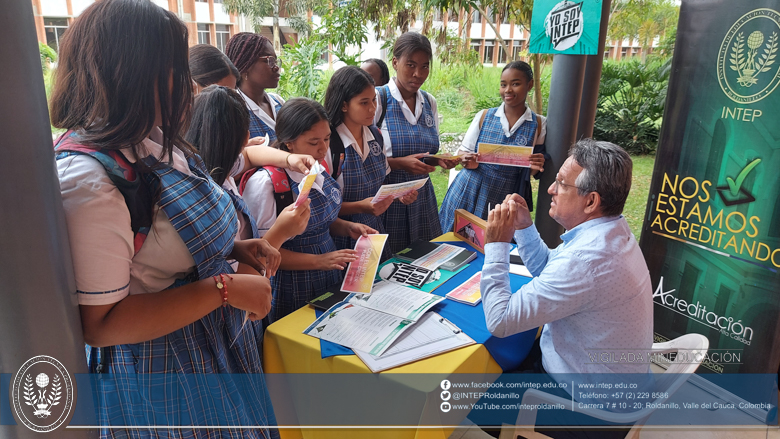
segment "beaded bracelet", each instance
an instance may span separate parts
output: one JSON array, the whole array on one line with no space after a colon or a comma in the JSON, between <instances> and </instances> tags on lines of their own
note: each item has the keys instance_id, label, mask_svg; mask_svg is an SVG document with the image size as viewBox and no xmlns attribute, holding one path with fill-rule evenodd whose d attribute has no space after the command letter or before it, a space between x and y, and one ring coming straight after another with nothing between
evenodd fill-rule
<instances>
[{"instance_id":1,"label":"beaded bracelet","mask_svg":"<svg viewBox=\"0 0 780 439\"><path fill-rule=\"evenodd\" d=\"M220 292L222 299L222 307L228 306L228 291L227 286L225 280L225 275L232 280L232 276L223 274L219 274L218 276L213 276L214 281L215 279L216 286Z\"/></svg>"}]
</instances>

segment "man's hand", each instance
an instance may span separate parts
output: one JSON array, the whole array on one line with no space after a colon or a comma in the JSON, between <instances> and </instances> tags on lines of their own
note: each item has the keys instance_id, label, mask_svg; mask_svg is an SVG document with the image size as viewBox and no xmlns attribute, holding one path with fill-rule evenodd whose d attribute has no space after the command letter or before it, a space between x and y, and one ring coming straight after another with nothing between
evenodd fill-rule
<instances>
[{"instance_id":1,"label":"man's hand","mask_svg":"<svg viewBox=\"0 0 780 439\"><path fill-rule=\"evenodd\" d=\"M489 212L487 225L486 238L486 243L501 242L511 243L514 232L514 218L517 212L516 203L511 200L497 206Z\"/></svg>"},{"instance_id":2,"label":"man's hand","mask_svg":"<svg viewBox=\"0 0 780 439\"><path fill-rule=\"evenodd\" d=\"M515 230L521 230L531 226L533 224L527 204L524 198L515 193L516 194L509 194L505 197L504 204L505 205L510 201L516 202L516 214L514 218L514 226Z\"/></svg>"}]
</instances>

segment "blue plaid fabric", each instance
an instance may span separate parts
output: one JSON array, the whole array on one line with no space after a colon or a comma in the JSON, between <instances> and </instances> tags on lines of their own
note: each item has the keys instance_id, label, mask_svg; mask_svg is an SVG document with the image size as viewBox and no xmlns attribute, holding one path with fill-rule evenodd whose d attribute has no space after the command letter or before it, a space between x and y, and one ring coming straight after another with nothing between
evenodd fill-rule
<instances>
[{"instance_id":1,"label":"blue plaid fabric","mask_svg":"<svg viewBox=\"0 0 780 439\"><path fill-rule=\"evenodd\" d=\"M258 229L256 221L252 215L250 210L248 206L241 196L230 191L225 189L225 191L230 197L237 212L242 213L249 222L252 229L252 238L260 238Z\"/></svg>"},{"instance_id":2,"label":"blue plaid fabric","mask_svg":"<svg viewBox=\"0 0 780 439\"><path fill-rule=\"evenodd\" d=\"M250 122L249 129L251 138L265 136L263 135L268 134L270 143L272 143L277 140L275 130L271 128L256 115L253 111L249 111L250 117ZM273 101L275 109L278 112L282 105L282 104L269 94L269 98Z\"/></svg>"},{"instance_id":3,"label":"blue plaid fabric","mask_svg":"<svg viewBox=\"0 0 780 439\"><path fill-rule=\"evenodd\" d=\"M454 213L456 209L463 209L483 219L487 219L489 205L494 206L502 202L507 194L513 193L526 194L526 190L520 187L526 185L530 188L530 168L522 168L489 164L481 164L475 169L464 169L459 172L446 194L439 213L442 231L451 231L454 223ZM497 108L488 109L476 143L502 144L517 146L525 146L533 143L537 125L537 119L535 114L531 112L531 120L524 122L510 137L506 137L500 122L500 118L495 116ZM529 206L533 205L531 200Z\"/></svg>"},{"instance_id":4,"label":"blue plaid fabric","mask_svg":"<svg viewBox=\"0 0 780 439\"><path fill-rule=\"evenodd\" d=\"M360 201L376 195L385 178L387 160L380 145L375 139L367 143L370 150L368 156L364 162L359 153L352 147L345 148L345 158L342 172L343 182L343 202L350 202ZM346 220L367 225L375 229L380 233L384 233L384 226L380 217L368 214L361 213L341 217ZM334 240L338 249L354 249L356 241L350 237L335 236ZM386 246L382 256L382 260L389 258L390 254Z\"/></svg>"},{"instance_id":5,"label":"blue plaid fabric","mask_svg":"<svg viewBox=\"0 0 780 439\"><path fill-rule=\"evenodd\" d=\"M390 252L395 253L405 248L412 242L418 240L430 240L442 234L438 214L437 202L432 184L429 180L418 192L418 199L412 204L393 203L383 216L383 222L389 237L386 247ZM400 103L391 95L389 87L385 85L388 102L382 104L388 106L383 124L388 130L391 142L393 157L402 157L419 153L428 153L435 154L439 148L439 138L432 110L427 93L423 92L423 111L416 125L409 124L404 117ZM385 184L392 184L427 178L427 175L412 175L403 170L393 170L385 179Z\"/></svg>"},{"instance_id":6,"label":"blue plaid fabric","mask_svg":"<svg viewBox=\"0 0 780 439\"><path fill-rule=\"evenodd\" d=\"M271 280L273 291L272 309L269 316L272 323L306 305L308 301L320 295L333 286L339 287L343 277L342 270L278 270ZM324 254L337 250L329 230L330 225L336 220L341 206L342 196L338 184L328 173L324 172L323 194L313 188L309 194L311 214L307 228L303 233L289 240L282 245L284 249L295 252L313 254ZM298 185L288 177L288 181L297 199Z\"/></svg>"},{"instance_id":7,"label":"blue plaid fabric","mask_svg":"<svg viewBox=\"0 0 780 439\"><path fill-rule=\"evenodd\" d=\"M145 342L92 349L88 359L91 373L102 369L104 378L98 379L98 418L102 425L143 426L164 425L199 426L218 426L275 425L276 421L264 379L242 380L223 374L263 374L255 334L251 327L242 328L244 312L232 307L221 307L195 322L165 336ZM187 159L193 175L186 175L148 156L143 162L152 167L152 172L141 174L154 193L159 194L159 204L187 246L197 265L195 275L175 282L172 288L222 273L233 273L225 258L233 249L233 239L237 233L237 216L230 197L209 177L199 157ZM114 429L102 428L100 434L101 438L263 438L278 437L278 431L264 428L248 429ZM57 155L58 160L74 152L62 152ZM199 376L208 383L196 386Z\"/></svg>"}]
</instances>

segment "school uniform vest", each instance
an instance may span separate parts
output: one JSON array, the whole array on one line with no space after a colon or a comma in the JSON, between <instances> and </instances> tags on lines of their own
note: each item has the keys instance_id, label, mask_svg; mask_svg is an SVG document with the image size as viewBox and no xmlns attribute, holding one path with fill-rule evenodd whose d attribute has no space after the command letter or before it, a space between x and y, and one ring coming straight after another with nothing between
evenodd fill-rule
<instances>
[{"instance_id":1,"label":"school uniform vest","mask_svg":"<svg viewBox=\"0 0 780 439\"><path fill-rule=\"evenodd\" d=\"M249 111L250 117L250 122L249 129L251 138L264 136L268 133L270 144L277 140L275 130L271 128L257 116L252 110ZM274 97L269 94L268 96L277 113L282 106L281 102L277 101Z\"/></svg>"},{"instance_id":2,"label":"school uniform vest","mask_svg":"<svg viewBox=\"0 0 780 439\"><path fill-rule=\"evenodd\" d=\"M378 141L372 140L367 143L369 150L367 157L364 161L358 151L351 147L345 148L345 158L341 173L344 185L342 189L344 202L354 202L375 196L384 181L386 173L386 159L383 150ZM381 233L385 233L381 217L363 213L341 216L345 220L367 225ZM334 240L338 249L353 249L357 241L349 237L335 236ZM383 256L383 260L390 256L389 251L385 250Z\"/></svg>"},{"instance_id":3,"label":"school uniform vest","mask_svg":"<svg viewBox=\"0 0 780 439\"><path fill-rule=\"evenodd\" d=\"M98 404L100 425L154 425L139 422L156 413L179 413L193 422L178 425L275 425L276 421L264 381L261 377L240 388L230 380L222 380L218 386L199 386L196 393L186 381L189 374L263 374L254 332L251 327L242 328L244 312L229 306L219 308L195 322L164 336L145 342L89 350L88 360L90 371L107 373L107 378L99 381ZM69 132L62 136L55 147L57 160L76 154L88 155L101 162L113 182L125 179L129 186L146 186L181 237L196 263L196 269L189 277L175 281L170 287L175 287L223 273L233 273L225 257L232 252L234 238L237 233L237 216L230 197L210 178L200 158L196 156L187 159L192 175L187 175L149 156L141 160L152 169L144 171L126 161L120 151L101 150L79 144L75 133ZM163 430L132 430L102 429L101 437L131 437L234 438L258 438L276 436L277 432L264 429L242 430L178 430L174 432ZM135 198L130 191L122 193L129 206ZM140 248L136 232L136 254ZM207 387L210 394L201 393Z\"/></svg>"},{"instance_id":4,"label":"school uniform vest","mask_svg":"<svg viewBox=\"0 0 780 439\"><path fill-rule=\"evenodd\" d=\"M530 168L523 168L480 163L476 169L464 169L459 172L448 190L441 207L440 216L442 230L446 232L452 231L455 209L463 209L483 219L487 219L489 208L503 202L507 194L517 193L524 197L530 209L533 209L530 181ZM499 117L494 117L498 108L489 108L487 112L477 140L477 146L481 143L499 144L515 146L529 146L533 144L537 126L537 117L532 111L530 120L526 121L509 137L505 135Z\"/></svg>"},{"instance_id":5,"label":"school uniform vest","mask_svg":"<svg viewBox=\"0 0 780 439\"><path fill-rule=\"evenodd\" d=\"M313 188L309 193L311 214L306 230L301 234L285 242L281 247L289 251L319 255L337 250L329 229L331 224L337 219L341 205L342 195L337 183L328 173L324 172L324 179L321 192ZM272 311L269 315L271 323L306 305L308 301L322 294L332 287L339 288L343 274L343 270L279 270L271 280L273 291ZM294 199L298 196L298 184L292 181L288 175L288 182L294 193Z\"/></svg>"},{"instance_id":6,"label":"school uniform vest","mask_svg":"<svg viewBox=\"0 0 780 439\"><path fill-rule=\"evenodd\" d=\"M418 240L430 240L442 234L438 214L437 202L432 183L428 181L418 192L418 200L408 205L394 202L382 217L386 232L390 235L386 246L390 252L395 253L405 248L412 242ZM389 87L385 85L385 94L390 97L383 104L387 109L383 125L388 129L392 147L393 157L398 158L414 154L423 153L435 154L439 148L439 138L433 113L427 93L423 92L423 111L416 125L408 123L402 111L401 104L390 94ZM427 178L427 174L415 175L402 170L393 170L385 179L385 184L392 184Z\"/></svg>"}]
</instances>

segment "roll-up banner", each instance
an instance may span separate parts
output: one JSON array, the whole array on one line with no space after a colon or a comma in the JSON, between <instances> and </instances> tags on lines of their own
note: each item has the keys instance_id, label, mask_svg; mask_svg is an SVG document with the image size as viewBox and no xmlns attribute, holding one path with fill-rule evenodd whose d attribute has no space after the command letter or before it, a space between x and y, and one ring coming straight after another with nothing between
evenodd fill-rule
<instances>
[{"instance_id":1,"label":"roll-up banner","mask_svg":"<svg viewBox=\"0 0 780 439\"><path fill-rule=\"evenodd\" d=\"M776 373L780 358L780 184L780 1L687 0L682 2L666 106L641 241L653 282L655 342L666 341L687 333L701 333L710 339L709 355L698 371L702 373Z\"/></svg>"}]
</instances>

